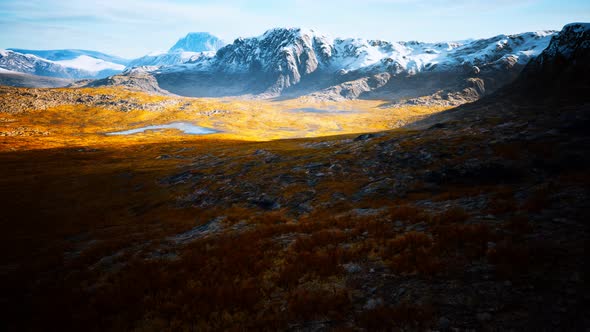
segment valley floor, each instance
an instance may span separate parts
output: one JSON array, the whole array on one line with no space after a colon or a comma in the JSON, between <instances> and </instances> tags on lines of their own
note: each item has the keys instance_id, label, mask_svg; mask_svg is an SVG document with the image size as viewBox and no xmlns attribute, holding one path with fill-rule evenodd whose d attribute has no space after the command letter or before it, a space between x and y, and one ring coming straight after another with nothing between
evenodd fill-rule
<instances>
[{"instance_id":1,"label":"valley floor","mask_svg":"<svg viewBox=\"0 0 590 332\"><path fill-rule=\"evenodd\" d=\"M168 103L168 99L112 90L3 90L0 137L1 266L3 330L135 330L139 331L274 330L585 330L590 326L586 268L589 204L588 105L557 102L553 105L497 101L470 105L419 122L411 129L385 130L417 119L434 110L381 110L378 102L336 105L267 104L255 101L183 100L190 105ZM113 137L101 134L171 121L192 121L199 125L224 130L224 134L190 136L171 131ZM308 108L352 111L345 114L286 112L275 118L276 110ZM274 138L287 138L310 131L323 137L265 141ZM56 104L41 110L35 100L44 105ZM341 128L336 131L330 121L337 121ZM295 130L267 130L284 126ZM374 133L361 134L363 126Z\"/></svg>"},{"instance_id":2,"label":"valley floor","mask_svg":"<svg viewBox=\"0 0 590 332\"><path fill-rule=\"evenodd\" d=\"M343 102L319 102L311 100L286 100L282 101L190 98L153 95L116 88L54 89L32 89L0 87L0 138L0 150L41 149L69 146L106 145L116 146L149 143L211 139L220 140L264 141L289 138L315 137L381 131L400 127L408 123L445 109L443 106L392 108L385 101L372 101L354 100ZM190 122L196 125L217 130L217 134L200 137L188 137L179 131L153 132L123 137L105 136L106 133L122 131L154 125L164 125L175 122Z\"/></svg>"}]
</instances>

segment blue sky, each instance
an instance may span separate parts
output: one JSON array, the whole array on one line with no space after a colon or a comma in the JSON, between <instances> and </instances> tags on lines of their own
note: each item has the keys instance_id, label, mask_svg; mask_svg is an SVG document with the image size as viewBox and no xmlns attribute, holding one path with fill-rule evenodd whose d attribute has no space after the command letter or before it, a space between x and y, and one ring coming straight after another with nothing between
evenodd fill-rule
<instances>
[{"instance_id":1,"label":"blue sky","mask_svg":"<svg viewBox=\"0 0 590 332\"><path fill-rule=\"evenodd\" d=\"M438 41L488 37L498 34L560 28L568 22L590 22L590 0L551 1L543 0L306 0L279 0L273 1L251 0L66 0L0 0L0 48L20 48L43 49L74 48L96 50L130 58L169 48L179 38L191 31L208 31L230 42L237 37L256 36L273 27L303 27L312 28L335 37L360 37L396 41L405 40Z\"/></svg>"}]
</instances>

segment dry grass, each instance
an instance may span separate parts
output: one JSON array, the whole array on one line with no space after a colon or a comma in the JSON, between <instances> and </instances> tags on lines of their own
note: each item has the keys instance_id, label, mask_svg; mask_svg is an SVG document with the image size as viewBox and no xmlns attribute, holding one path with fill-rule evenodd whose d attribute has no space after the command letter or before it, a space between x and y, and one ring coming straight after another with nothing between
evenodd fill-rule
<instances>
[{"instance_id":1,"label":"dry grass","mask_svg":"<svg viewBox=\"0 0 590 332\"><path fill-rule=\"evenodd\" d=\"M343 319L346 317L344 313L348 312L351 308L349 296L346 290L336 289L331 290L298 288L290 293L288 299L288 309L291 314L293 319L306 320L321 318Z\"/></svg>"},{"instance_id":2,"label":"dry grass","mask_svg":"<svg viewBox=\"0 0 590 332\"><path fill-rule=\"evenodd\" d=\"M521 208L522 209L529 212L538 212L544 209L549 207L550 203L550 196L551 190L549 186L542 186L531 193L531 195L522 203Z\"/></svg>"},{"instance_id":3,"label":"dry grass","mask_svg":"<svg viewBox=\"0 0 590 332\"><path fill-rule=\"evenodd\" d=\"M102 88L34 90L38 92L27 95L27 89L12 88L12 95L23 95L22 100L35 101L35 96L49 94L55 100L65 99L52 107L26 108L22 113L6 114L4 121L0 123L0 132L10 132L18 128L24 128L28 131L48 132L47 135L30 136L26 140L19 136L0 136L0 150L35 149L69 146L85 146L124 145L176 141L222 139L254 141L265 141L277 139L303 137L316 137L387 130L396 127L396 123L414 117L418 114L428 114L444 110L441 108L425 108L415 107L404 111L400 110L393 112L376 108L383 102L379 101L321 102L298 100L276 101L196 98L165 97L113 88ZM183 134L178 131L150 132L128 136L104 136L105 133L167 123L175 121L189 121L201 126L218 129L221 133L197 137ZM79 103L75 100L96 97L108 97L108 105ZM130 109L124 112L117 109L116 101L131 101ZM307 108L338 111L321 113L289 111ZM152 110L144 110L144 105L152 105Z\"/></svg>"},{"instance_id":4,"label":"dry grass","mask_svg":"<svg viewBox=\"0 0 590 332\"><path fill-rule=\"evenodd\" d=\"M434 307L402 303L361 310L352 289L348 262L362 270L354 277L376 278L393 275L395 280L411 277L429 281L463 271L470 263L491 263L500 275L512 277L531 267L536 254L526 241L533 227L527 214L541 210L551 198L552 187L538 189L522 204L514 199L513 186L439 187L432 194L424 184L416 185L413 192L402 198L376 194L357 200L350 199L372 180L356 161L380 141L403 135L395 132L368 141L361 149L356 142L348 143L348 153L334 155L341 141L353 139L357 131L387 130L392 122L437 111L433 109L377 110L377 102L360 101L335 104L198 99L183 99L190 106L171 104L163 111L131 110L127 112L71 104L7 116L0 124L3 131L19 125L52 132L46 137L0 137L0 202L4 202L2 232L6 238L0 247L10 289L6 293L12 305L5 313L13 326L28 325L32 331L60 326L63 330L214 331L303 329L309 321L329 320L331 327L354 325L370 330L423 330L433 327ZM173 131L124 137L105 137L103 132L179 120L226 129L224 134L201 137L183 135ZM304 165L315 162L340 163L347 173L325 174L314 186L308 183L310 176ZM144 103L157 103L171 99L110 89L78 90L76 93L111 95ZM221 220L214 236L195 236L191 241L176 243L172 237L213 220ZM366 112L302 115L281 110L305 107L335 107ZM489 198L489 211L463 210L453 200L483 196ZM265 209L250 201L265 192L282 203L279 209ZM187 172L196 177L185 183L163 185L161 179ZM296 214L288 204L303 196L311 209ZM295 136L341 134L348 136L253 142ZM427 139L403 139L399 149L413 150ZM482 139L469 136L449 142L449 148ZM515 156L513 146L496 150L507 158ZM232 112L212 117L200 113L218 109ZM568 174L569 181L588 180L585 174ZM478 218L480 213L498 214L498 221ZM277 156L279 161L266 163L264 152ZM384 273L371 273L368 267L381 266ZM157 159L160 155L174 155L180 158ZM199 205L205 199L212 199L213 205ZM286 181L277 180L286 173L292 177ZM304 148L317 143L327 144L320 147ZM202 189L204 198L193 195Z\"/></svg>"},{"instance_id":5,"label":"dry grass","mask_svg":"<svg viewBox=\"0 0 590 332\"><path fill-rule=\"evenodd\" d=\"M517 276L521 273L528 270L531 262L531 253L529 245L523 242L517 243L510 240L500 242L496 247L489 250L487 254L487 257L490 262L495 265L498 276L502 278L512 278Z\"/></svg>"},{"instance_id":6,"label":"dry grass","mask_svg":"<svg viewBox=\"0 0 590 332\"><path fill-rule=\"evenodd\" d=\"M408 330L413 331L427 330L431 323L434 317L434 311L432 307L428 305L415 305L403 303L399 305L390 307L386 306L381 306L364 312L357 318L361 326L371 331L404 331Z\"/></svg>"},{"instance_id":7,"label":"dry grass","mask_svg":"<svg viewBox=\"0 0 590 332\"><path fill-rule=\"evenodd\" d=\"M387 242L384 247L382 256L388 261L392 270L398 273L417 273L425 275L432 275L440 270L440 263L433 249L434 245L433 240L426 234L418 232L409 232L393 239Z\"/></svg>"}]
</instances>

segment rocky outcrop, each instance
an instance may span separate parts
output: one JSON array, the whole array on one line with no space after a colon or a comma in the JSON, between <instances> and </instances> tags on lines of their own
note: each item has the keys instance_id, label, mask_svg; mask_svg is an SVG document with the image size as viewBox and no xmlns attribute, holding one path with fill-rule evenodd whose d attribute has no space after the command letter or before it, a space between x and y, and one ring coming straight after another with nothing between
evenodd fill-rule
<instances>
[{"instance_id":1,"label":"rocky outcrop","mask_svg":"<svg viewBox=\"0 0 590 332\"><path fill-rule=\"evenodd\" d=\"M542 94L549 90L558 92L564 94L577 94L581 90L588 90L590 86L590 23L573 23L567 25L556 35L552 39L549 45L537 58L530 62L524 70L521 78L518 82L519 86L524 87L528 92L533 93Z\"/></svg>"},{"instance_id":2,"label":"rocky outcrop","mask_svg":"<svg viewBox=\"0 0 590 332\"><path fill-rule=\"evenodd\" d=\"M111 86L120 86L133 91L139 91L156 94L168 95L172 95L171 93L161 88L153 75L149 71L150 67L137 67L126 71L120 75L111 76L106 78L90 82L84 85L88 87Z\"/></svg>"}]
</instances>

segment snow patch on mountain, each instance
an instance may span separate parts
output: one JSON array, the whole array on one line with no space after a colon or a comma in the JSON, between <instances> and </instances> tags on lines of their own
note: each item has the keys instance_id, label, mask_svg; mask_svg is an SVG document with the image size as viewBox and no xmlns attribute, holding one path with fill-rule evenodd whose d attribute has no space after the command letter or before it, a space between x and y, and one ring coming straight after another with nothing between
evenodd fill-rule
<instances>
[{"instance_id":1,"label":"snow patch on mountain","mask_svg":"<svg viewBox=\"0 0 590 332\"><path fill-rule=\"evenodd\" d=\"M23 54L28 54L36 56L40 58L52 61L56 61L71 60L75 59L81 56L86 56L97 59L104 60L104 61L122 65L126 65L130 60L115 56L95 51L74 49L43 50L35 50L23 49L9 48L8 50Z\"/></svg>"},{"instance_id":2,"label":"snow patch on mountain","mask_svg":"<svg viewBox=\"0 0 590 332\"><path fill-rule=\"evenodd\" d=\"M214 56L217 50L223 47L226 44L222 40L206 32L193 32L180 39L166 52L154 52L147 55L131 61L126 67L129 68L147 66L172 66L190 62L196 62L200 57L208 58Z\"/></svg>"},{"instance_id":3,"label":"snow patch on mountain","mask_svg":"<svg viewBox=\"0 0 590 332\"><path fill-rule=\"evenodd\" d=\"M98 78L105 77L119 73L124 69L123 65L111 63L106 61L85 56L80 56L76 59L70 60L55 61L44 59L32 54L24 54L17 52L3 49L0 53L0 67L9 70L34 75L62 78L71 78L75 79L88 78Z\"/></svg>"},{"instance_id":4,"label":"snow patch on mountain","mask_svg":"<svg viewBox=\"0 0 590 332\"><path fill-rule=\"evenodd\" d=\"M0 67L0 73L5 74L21 74L18 72L14 71L5 69ZM0 52L1 54L1 50Z\"/></svg>"},{"instance_id":5,"label":"snow patch on mountain","mask_svg":"<svg viewBox=\"0 0 590 332\"><path fill-rule=\"evenodd\" d=\"M211 57L216 53L212 52L174 52L172 53L153 53L137 59L133 60L128 64L127 68L139 67L144 66L170 66L184 63L197 60L202 57Z\"/></svg>"},{"instance_id":6,"label":"snow patch on mountain","mask_svg":"<svg viewBox=\"0 0 590 332\"><path fill-rule=\"evenodd\" d=\"M93 73L97 73L103 70L108 70L123 71L126 67L123 65L105 61L100 59L93 58L86 55L82 55L74 59L68 60L55 61L53 62L61 65L65 67L79 69L87 71Z\"/></svg>"}]
</instances>

